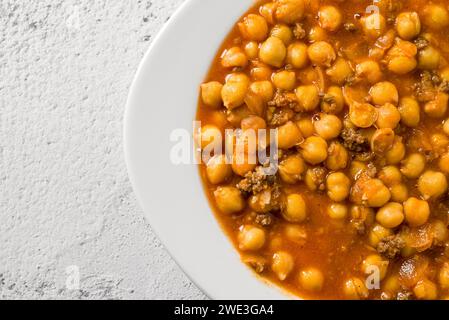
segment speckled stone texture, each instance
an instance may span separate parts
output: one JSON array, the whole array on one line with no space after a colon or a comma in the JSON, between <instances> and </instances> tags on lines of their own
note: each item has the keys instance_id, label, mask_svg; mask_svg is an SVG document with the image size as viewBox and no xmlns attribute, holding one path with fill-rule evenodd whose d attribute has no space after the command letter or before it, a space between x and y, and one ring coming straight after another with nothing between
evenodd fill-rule
<instances>
[{"instance_id":1,"label":"speckled stone texture","mask_svg":"<svg viewBox=\"0 0 449 320\"><path fill-rule=\"evenodd\" d=\"M124 161L122 139L122 123L127 94L139 62L157 32L183 0L0 0L0 257L0 298L19 299L31 298L44 299L156 299L175 298L184 299L205 298L203 294L191 283L170 258L150 229L134 197L128 178ZM79 271L79 290L75 279Z\"/></svg>"}]
</instances>

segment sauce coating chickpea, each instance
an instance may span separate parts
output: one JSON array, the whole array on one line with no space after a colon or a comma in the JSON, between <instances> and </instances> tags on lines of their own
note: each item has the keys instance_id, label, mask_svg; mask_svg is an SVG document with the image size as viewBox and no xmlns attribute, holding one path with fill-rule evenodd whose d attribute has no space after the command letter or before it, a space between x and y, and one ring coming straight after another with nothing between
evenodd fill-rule
<instances>
[{"instance_id":1,"label":"sauce coating chickpea","mask_svg":"<svg viewBox=\"0 0 449 320\"><path fill-rule=\"evenodd\" d=\"M279 166L279 174L282 180L286 183L290 184L294 184L301 180L302 176L306 170L306 166L304 160L298 155L291 155L281 162Z\"/></svg>"},{"instance_id":2,"label":"sauce coating chickpea","mask_svg":"<svg viewBox=\"0 0 449 320\"><path fill-rule=\"evenodd\" d=\"M289 45L287 53L287 63L291 65L295 68L300 69L304 68L308 64L309 60L307 51L308 49L307 45L301 42L296 42Z\"/></svg>"},{"instance_id":3,"label":"sauce coating chickpea","mask_svg":"<svg viewBox=\"0 0 449 320\"><path fill-rule=\"evenodd\" d=\"M395 129L398 125L401 120L401 115L398 109L393 105L389 103L386 104L378 108L378 118L376 124L378 128L386 128Z\"/></svg>"},{"instance_id":4,"label":"sauce coating chickpea","mask_svg":"<svg viewBox=\"0 0 449 320\"><path fill-rule=\"evenodd\" d=\"M271 267L273 271L277 276L279 280L284 281L289 275L293 269L294 267L294 260L292 256L292 255L287 252L282 251L280 252L276 252L273 256L272 266Z\"/></svg>"},{"instance_id":5,"label":"sauce coating chickpea","mask_svg":"<svg viewBox=\"0 0 449 320\"><path fill-rule=\"evenodd\" d=\"M222 98L221 93L223 86L220 82L214 81L213 81L201 85L202 99L205 105L206 105L213 108L217 108L221 107L223 102Z\"/></svg>"},{"instance_id":6,"label":"sauce coating chickpea","mask_svg":"<svg viewBox=\"0 0 449 320\"><path fill-rule=\"evenodd\" d=\"M419 104L414 98L410 97L405 97L401 99L398 109L400 114L401 114L401 122L405 125L409 127L417 127L420 122L420 108Z\"/></svg>"},{"instance_id":7,"label":"sauce coating chickpea","mask_svg":"<svg viewBox=\"0 0 449 320\"><path fill-rule=\"evenodd\" d=\"M421 30L421 22L418 13L414 12L403 12L398 15L396 19L396 29L400 37L405 40L412 40L420 34Z\"/></svg>"},{"instance_id":8,"label":"sauce coating chickpea","mask_svg":"<svg viewBox=\"0 0 449 320\"><path fill-rule=\"evenodd\" d=\"M330 67L332 63L336 58L336 54L334 48L328 42L324 41L319 41L309 46L308 50L308 54L309 58L313 63L317 65Z\"/></svg>"},{"instance_id":9,"label":"sauce coating chickpea","mask_svg":"<svg viewBox=\"0 0 449 320\"><path fill-rule=\"evenodd\" d=\"M436 299L438 294L438 290L435 284L431 281L427 279L426 279L419 281L414 288L413 291L416 297L421 300L434 300Z\"/></svg>"},{"instance_id":10,"label":"sauce coating chickpea","mask_svg":"<svg viewBox=\"0 0 449 320\"><path fill-rule=\"evenodd\" d=\"M334 64L329 68L326 71L326 75L329 76L332 81L337 84L341 85L345 83L350 77L353 73L353 71L349 63L346 59L342 58L338 58Z\"/></svg>"},{"instance_id":11,"label":"sauce coating chickpea","mask_svg":"<svg viewBox=\"0 0 449 320\"><path fill-rule=\"evenodd\" d=\"M287 50L283 41L276 37L270 37L261 45L259 53L259 57L261 61L271 66L279 68L283 65L287 54Z\"/></svg>"},{"instance_id":12,"label":"sauce coating chickpea","mask_svg":"<svg viewBox=\"0 0 449 320\"><path fill-rule=\"evenodd\" d=\"M338 203L334 203L329 206L327 212L330 218L336 220L341 220L345 219L348 215L348 209L346 205Z\"/></svg>"},{"instance_id":13,"label":"sauce coating chickpea","mask_svg":"<svg viewBox=\"0 0 449 320\"><path fill-rule=\"evenodd\" d=\"M362 265L362 272L367 275L369 275L373 274L374 270L379 272L380 280L384 279L387 273L389 264L389 261L384 259L379 255L377 254L372 254L374 255L370 255L363 260Z\"/></svg>"},{"instance_id":14,"label":"sauce coating chickpea","mask_svg":"<svg viewBox=\"0 0 449 320\"><path fill-rule=\"evenodd\" d=\"M418 227L424 225L428 221L430 214L430 210L428 202L424 200L420 200L416 198L412 197L407 200L404 204L405 219L408 224L412 227Z\"/></svg>"},{"instance_id":15,"label":"sauce coating chickpea","mask_svg":"<svg viewBox=\"0 0 449 320\"><path fill-rule=\"evenodd\" d=\"M403 160L401 168L401 173L406 177L410 179L414 179L419 177L421 175L425 168L426 164L426 160L424 156L419 153L415 153L410 155L404 160Z\"/></svg>"},{"instance_id":16,"label":"sauce coating chickpea","mask_svg":"<svg viewBox=\"0 0 449 320\"><path fill-rule=\"evenodd\" d=\"M328 5L330 6L325 6L321 7L318 13L319 20L321 27L327 30L332 32L337 31L340 27L342 23L343 18L341 13L339 9L333 6Z\"/></svg>"},{"instance_id":17,"label":"sauce coating chickpea","mask_svg":"<svg viewBox=\"0 0 449 320\"><path fill-rule=\"evenodd\" d=\"M290 121L284 125L278 128L278 147L281 149L288 149L300 143L303 139L300 131L296 124Z\"/></svg>"},{"instance_id":18,"label":"sauce coating chickpea","mask_svg":"<svg viewBox=\"0 0 449 320\"><path fill-rule=\"evenodd\" d=\"M361 21L364 32L367 37L372 38L377 38L383 34L385 33L386 27L386 20L384 16L378 13L374 13L370 15L362 18Z\"/></svg>"},{"instance_id":19,"label":"sauce coating chickpea","mask_svg":"<svg viewBox=\"0 0 449 320\"><path fill-rule=\"evenodd\" d=\"M380 180L387 186L393 186L402 182L402 175L400 171L397 167L393 166L385 166L387 167L382 168L378 175Z\"/></svg>"},{"instance_id":20,"label":"sauce coating chickpea","mask_svg":"<svg viewBox=\"0 0 449 320\"><path fill-rule=\"evenodd\" d=\"M356 73L359 79L365 79L368 83L373 84L377 83L382 79L383 75L379 65L376 61L371 60L367 60L358 64L356 67Z\"/></svg>"},{"instance_id":21,"label":"sauce coating chickpea","mask_svg":"<svg viewBox=\"0 0 449 320\"><path fill-rule=\"evenodd\" d=\"M429 170L424 173L420 177L418 181L418 188L425 200L432 198L436 198L442 195L447 191L448 187L446 176L442 173Z\"/></svg>"},{"instance_id":22,"label":"sauce coating chickpea","mask_svg":"<svg viewBox=\"0 0 449 320\"><path fill-rule=\"evenodd\" d=\"M378 212L376 216L377 222L381 224L383 227L392 229L397 227L403 223L404 219L403 207L400 203L391 202L382 207Z\"/></svg>"},{"instance_id":23,"label":"sauce coating chickpea","mask_svg":"<svg viewBox=\"0 0 449 320\"><path fill-rule=\"evenodd\" d=\"M335 138L339 136L343 127L341 120L337 116L333 115L325 114L324 113L316 116L316 120L314 123L314 127L317 134L326 140L330 140Z\"/></svg>"},{"instance_id":24,"label":"sauce coating chickpea","mask_svg":"<svg viewBox=\"0 0 449 320\"><path fill-rule=\"evenodd\" d=\"M266 20L262 16L255 14L250 14L244 18L243 22L238 24L240 31L242 35L245 39L255 41L259 41L257 42L263 41L267 38L268 34L268 25Z\"/></svg>"},{"instance_id":25,"label":"sauce coating chickpea","mask_svg":"<svg viewBox=\"0 0 449 320\"><path fill-rule=\"evenodd\" d=\"M307 85L305 86L301 86L296 89L296 95L298 100L299 108L304 111L307 112L315 110L318 106L320 101L319 97L319 93L317 87L313 85Z\"/></svg>"},{"instance_id":26,"label":"sauce coating chickpea","mask_svg":"<svg viewBox=\"0 0 449 320\"><path fill-rule=\"evenodd\" d=\"M242 227L239 232L238 237L239 246L240 250L245 251L257 251L261 249L265 245L266 239L266 234L264 230L258 227L251 226L247 225Z\"/></svg>"},{"instance_id":27,"label":"sauce coating chickpea","mask_svg":"<svg viewBox=\"0 0 449 320\"><path fill-rule=\"evenodd\" d=\"M320 137L313 136L306 139L304 143L300 145L301 150L301 154L305 161L313 165L315 165L323 162L327 159L328 155L328 144L324 139Z\"/></svg>"},{"instance_id":28,"label":"sauce coating chickpea","mask_svg":"<svg viewBox=\"0 0 449 320\"><path fill-rule=\"evenodd\" d=\"M228 214L232 214L240 212L245 208L245 202L242 195L238 189L234 187L218 187L214 193L215 198L217 206L222 213Z\"/></svg>"},{"instance_id":29,"label":"sauce coating chickpea","mask_svg":"<svg viewBox=\"0 0 449 320\"><path fill-rule=\"evenodd\" d=\"M423 13L424 17L424 22L425 26L431 29L435 30L439 30L448 26L449 24L449 13L447 9L442 6L434 4L430 4L424 7Z\"/></svg>"},{"instance_id":30,"label":"sauce coating chickpea","mask_svg":"<svg viewBox=\"0 0 449 320\"><path fill-rule=\"evenodd\" d=\"M299 283L302 288L308 291L313 291L317 292L322 290L324 283L324 277L321 271L315 268L308 268L303 270L302 270L299 275Z\"/></svg>"},{"instance_id":31,"label":"sauce coating chickpea","mask_svg":"<svg viewBox=\"0 0 449 320\"><path fill-rule=\"evenodd\" d=\"M305 4L304 0L275 0L274 2L276 5L276 10L275 15L277 20L284 23L288 24L292 24L299 21L303 18L305 10Z\"/></svg>"},{"instance_id":32,"label":"sauce coating chickpea","mask_svg":"<svg viewBox=\"0 0 449 320\"><path fill-rule=\"evenodd\" d=\"M281 89L286 91L290 91L294 89L295 88L296 80L296 76L295 72L291 71L280 71L282 72L275 73L273 76L273 84L274 84L276 88Z\"/></svg>"},{"instance_id":33,"label":"sauce coating chickpea","mask_svg":"<svg viewBox=\"0 0 449 320\"><path fill-rule=\"evenodd\" d=\"M349 159L349 154L345 147L338 142L332 142L328 150L328 157L326 161L326 166L329 170L336 171L345 169L348 165Z\"/></svg>"},{"instance_id":34,"label":"sauce coating chickpea","mask_svg":"<svg viewBox=\"0 0 449 320\"><path fill-rule=\"evenodd\" d=\"M206 169L208 180L213 184L219 184L225 182L232 174L232 169L231 165L227 161L225 155L217 155L210 159L207 165L207 169Z\"/></svg>"},{"instance_id":35,"label":"sauce coating chickpea","mask_svg":"<svg viewBox=\"0 0 449 320\"><path fill-rule=\"evenodd\" d=\"M380 106L384 105L388 103L395 105L397 105L399 100L399 96L398 91L395 85L391 82L383 81L385 82L380 82L371 87L370 91L370 95L374 104Z\"/></svg>"},{"instance_id":36,"label":"sauce coating chickpea","mask_svg":"<svg viewBox=\"0 0 449 320\"><path fill-rule=\"evenodd\" d=\"M323 98L321 105L321 110L329 114L338 114L342 112L344 108L345 104L343 93L341 88L337 86L330 86L326 94Z\"/></svg>"},{"instance_id":37,"label":"sauce coating chickpea","mask_svg":"<svg viewBox=\"0 0 449 320\"><path fill-rule=\"evenodd\" d=\"M222 63L223 67L229 68L238 67L245 67L248 63L248 59L246 55L240 47L232 47L224 52L222 58Z\"/></svg>"},{"instance_id":38,"label":"sauce coating chickpea","mask_svg":"<svg viewBox=\"0 0 449 320\"><path fill-rule=\"evenodd\" d=\"M271 35L272 37L276 37L282 40L287 47L292 41L293 39L293 31L291 30L289 26L283 24L279 24L275 26L274 26L272 30L271 31Z\"/></svg>"},{"instance_id":39,"label":"sauce coating chickpea","mask_svg":"<svg viewBox=\"0 0 449 320\"><path fill-rule=\"evenodd\" d=\"M369 292L365 284L361 279L357 278L352 278L348 280L347 280L344 285L344 293L347 299L354 300L363 300L368 298L369 296Z\"/></svg>"},{"instance_id":40,"label":"sauce coating chickpea","mask_svg":"<svg viewBox=\"0 0 449 320\"><path fill-rule=\"evenodd\" d=\"M299 194L292 194L287 197L286 209L283 212L283 216L286 220L290 222L299 223L304 222L307 217L307 206L305 201L303 197Z\"/></svg>"},{"instance_id":41,"label":"sauce coating chickpea","mask_svg":"<svg viewBox=\"0 0 449 320\"><path fill-rule=\"evenodd\" d=\"M345 174L340 172L336 172L329 175L326 181L326 186L328 191L327 193L330 199L336 202L340 202L346 199L349 195L351 184L350 180Z\"/></svg>"}]
</instances>

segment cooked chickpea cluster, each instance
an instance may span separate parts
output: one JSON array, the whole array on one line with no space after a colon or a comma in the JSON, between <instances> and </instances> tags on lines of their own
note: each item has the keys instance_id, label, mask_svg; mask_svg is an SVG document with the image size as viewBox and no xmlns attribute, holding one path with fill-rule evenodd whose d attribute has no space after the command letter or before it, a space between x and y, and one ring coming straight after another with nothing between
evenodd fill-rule
<instances>
[{"instance_id":1,"label":"cooked chickpea cluster","mask_svg":"<svg viewBox=\"0 0 449 320\"><path fill-rule=\"evenodd\" d=\"M365 13L364 3L354 0L340 1L274 0L262 1L240 20L221 50L206 82L201 85L201 101L197 118L203 122L197 144L202 150L223 144L225 129L239 129L243 132L273 130L270 136L253 138L266 153L276 150L277 172L273 174L266 173L267 163L248 161L261 156L248 147L251 140L244 134L227 139L224 145L234 150L231 155L215 154L203 167L203 174L210 196L219 216L242 255L242 259L257 272L305 298L380 299L449 299L449 199L448 188L449 162L449 59L447 34L449 30L449 7L444 1L378 0L379 12ZM370 289L369 280L373 275L378 277L380 288ZM241 153L235 151L238 144L244 144Z\"/></svg>"}]
</instances>

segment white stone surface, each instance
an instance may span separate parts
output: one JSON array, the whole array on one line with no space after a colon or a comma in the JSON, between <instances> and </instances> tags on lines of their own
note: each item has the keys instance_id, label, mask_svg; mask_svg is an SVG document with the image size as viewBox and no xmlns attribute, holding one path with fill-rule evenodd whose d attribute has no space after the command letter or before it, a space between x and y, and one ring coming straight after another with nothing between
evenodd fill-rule
<instances>
[{"instance_id":1,"label":"white stone surface","mask_svg":"<svg viewBox=\"0 0 449 320\"><path fill-rule=\"evenodd\" d=\"M125 167L122 142L122 121L128 90L138 65L155 34L183 0L0 0L0 276L0 298L18 299L31 298L45 299L70 298L128 299L205 298L172 261L147 224L132 192ZM71 290L66 285L67 281L75 278L77 269L80 275L80 290Z\"/></svg>"}]
</instances>

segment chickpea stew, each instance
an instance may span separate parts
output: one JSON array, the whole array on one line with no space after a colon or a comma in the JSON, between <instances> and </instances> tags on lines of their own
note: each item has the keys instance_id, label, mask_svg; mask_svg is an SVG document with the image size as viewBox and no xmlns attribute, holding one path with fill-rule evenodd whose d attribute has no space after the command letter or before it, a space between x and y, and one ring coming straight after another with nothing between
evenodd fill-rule
<instances>
[{"instance_id":1,"label":"chickpea stew","mask_svg":"<svg viewBox=\"0 0 449 320\"><path fill-rule=\"evenodd\" d=\"M371 1L349 0L261 0L240 19L224 42L201 89L197 118L202 124L199 145L203 149L221 139L226 129L277 129L277 174L267 174L265 165L247 162L250 151L244 148L242 161L217 154L199 168L206 191L218 219L241 255L243 261L262 277L304 299L449 299L449 202L447 178L449 174L449 47L449 3L439 0L380 0L375 3L379 10L374 10ZM237 134L232 144L241 139Z\"/></svg>"}]
</instances>

